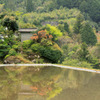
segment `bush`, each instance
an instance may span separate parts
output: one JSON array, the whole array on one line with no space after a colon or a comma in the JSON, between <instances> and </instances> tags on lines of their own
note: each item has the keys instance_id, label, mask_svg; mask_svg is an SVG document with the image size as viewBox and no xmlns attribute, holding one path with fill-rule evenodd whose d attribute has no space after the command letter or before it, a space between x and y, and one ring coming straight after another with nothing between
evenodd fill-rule
<instances>
[{"instance_id":1,"label":"bush","mask_svg":"<svg viewBox=\"0 0 100 100\"><path fill-rule=\"evenodd\" d=\"M9 53L8 54L8 55L13 56L15 56L17 54L15 50L14 49L10 49Z\"/></svg>"},{"instance_id":2,"label":"bush","mask_svg":"<svg viewBox=\"0 0 100 100\"><path fill-rule=\"evenodd\" d=\"M31 48L33 52L37 52L40 53L41 56L49 60L54 63L58 62L58 61L60 58L62 54L60 50L56 49L55 49L52 47L46 47L48 46L44 47L46 46L41 46L40 43L35 43L37 44L33 44L31 47Z\"/></svg>"},{"instance_id":3,"label":"bush","mask_svg":"<svg viewBox=\"0 0 100 100\"><path fill-rule=\"evenodd\" d=\"M57 50L54 50L50 48L40 48L40 52L43 57L48 59L54 63L57 63L60 58L62 55L61 51Z\"/></svg>"},{"instance_id":4,"label":"bush","mask_svg":"<svg viewBox=\"0 0 100 100\"><path fill-rule=\"evenodd\" d=\"M59 37L63 35L63 33L57 28L48 24L47 26L46 24L46 30L47 30L49 34L53 36L53 40L57 40L58 38Z\"/></svg>"},{"instance_id":5,"label":"bush","mask_svg":"<svg viewBox=\"0 0 100 100\"><path fill-rule=\"evenodd\" d=\"M25 52L27 55L28 53L28 55L33 53L31 49L27 49Z\"/></svg>"},{"instance_id":6,"label":"bush","mask_svg":"<svg viewBox=\"0 0 100 100\"><path fill-rule=\"evenodd\" d=\"M21 23L20 26L20 28L36 28L36 26L32 24L28 23Z\"/></svg>"},{"instance_id":7,"label":"bush","mask_svg":"<svg viewBox=\"0 0 100 100\"><path fill-rule=\"evenodd\" d=\"M21 51L22 45L20 42L16 44L11 47L17 51Z\"/></svg>"},{"instance_id":8,"label":"bush","mask_svg":"<svg viewBox=\"0 0 100 100\"><path fill-rule=\"evenodd\" d=\"M62 64L70 66L78 67L91 68L92 68L91 64L86 62L87 61L80 61L77 59L72 59L66 58Z\"/></svg>"},{"instance_id":9,"label":"bush","mask_svg":"<svg viewBox=\"0 0 100 100\"><path fill-rule=\"evenodd\" d=\"M3 58L5 59L9 57L11 55L7 55Z\"/></svg>"},{"instance_id":10,"label":"bush","mask_svg":"<svg viewBox=\"0 0 100 100\"><path fill-rule=\"evenodd\" d=\"M41 45L46 46L52 46L53 45L52 41L48 39L42 38L41 43Z\"/></svg>"},{"instance_id":11,"label":"bush","mask_svg":"<svg viewBox=\"0 0 100 100\"><path fill-rule=\"evenodd\" d=\"M54 43L54 45L52 47L53 49L58 50L62 52L64 51L59 47L60 46L56 43Z\"/></svg>"},{"instance_id":12,"label":"bush","mask_svg":"<svg viewBox=\"0 0 100 100\"><path fill-rule=\"evenodd\" d=\"M99 60L100 58L100 43L98 43L95 48L94 51L93 55L95 55Z\"/></svg>"},{"instance_id":13,"label":"bush","mask_svg":"<svg viewBox=\"0 0 100 100\"><path fill-rule=\"evenodd\" d=\"M89 52L88 47L86 43L82 43L81 48L77 53L79 57L80 60L82 61L86 61L91 62L92 58L90 53Z\"/></svg>"},{"instance_id":14,"label":"bush","mask_svg":"<svg viewBox=\"0 0 100 100\"><path fill-rule=\"evenodd\" d=\"M0 59L4 58L8 53L10 48L10 47L5 41L0 40Z\"/></svg>"},{"instance_id":15,"label":"bush","mask_svg":"<svg viewBox=\"0 0 100 100\"><path fill-rule=\"evenodd\" d=\"M3 19L2 24L3 22L3 26L7 27L9 31L10 30L14 31L18 30L18 25L16 20L14 16L8 16L6 15Z\"/></svg>"},{"instance_id":16,"label":"bush","mask_svg":"<svg viewBox=\"0 0 100 100\"><path fill-rule=\"evenodd\" d=\"M31 46L33 41L31 40L26 40L22 42L24 43L22 45L23 49L27 49Z\"/></svg>"},{"instance_id":17,"label":"bush","mask_svg":"<svg viewBox=\"0 0 100 100\"><path fill-rule=\"evenodd\" d=\"M36 63L38 64L40 64L38 63L43 64L44 60L45 59L40 58L42 59L36 59Z\"/></svg>"},{"instance_id":18,"label":"bush","mask_svg":"<svg viewBox=\"0 0 100 100\"><path fill-rule=\"evenodd\" d=\"M34 43L36 44L32 44L31 47L32 51L35 52L39 52L40 47L43 47L38 43Z\"/></svg>"}]
</instances>

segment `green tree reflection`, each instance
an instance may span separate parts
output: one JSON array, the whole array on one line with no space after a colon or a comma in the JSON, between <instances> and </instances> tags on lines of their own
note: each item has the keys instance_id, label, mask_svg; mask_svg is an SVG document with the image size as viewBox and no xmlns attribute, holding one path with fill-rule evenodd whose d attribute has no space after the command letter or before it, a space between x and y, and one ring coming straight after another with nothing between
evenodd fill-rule
<instances>
[{"instance_id":1,"label":"green tree reflection","mask_svg":"<svg viewBox=\"0 0 100 100\"><path fill-rule=\"evenodd\" d=\"M84 72L80 71L76 71L72 70L57 68L53 67L18 67L6 67L4 68L0 68L0 100L32 100L30 99L39 100L50 100L58 96L65 90L70 88L71 89L76 89L80 88L85 85L89 83L90 79L96 74ZM59 98L58 100L60 100Z\"/></svg>"}]
</instances>

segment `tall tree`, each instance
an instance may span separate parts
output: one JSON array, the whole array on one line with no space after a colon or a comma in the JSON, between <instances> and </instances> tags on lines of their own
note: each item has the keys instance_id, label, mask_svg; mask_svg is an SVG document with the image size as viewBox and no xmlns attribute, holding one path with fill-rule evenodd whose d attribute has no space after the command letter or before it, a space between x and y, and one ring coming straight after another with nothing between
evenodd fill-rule
<instances>
[{"instance_id":1,"label":"tall tree","mask_svg":"<svg viewBox=\"0 0 100 100\"><path fill-rule=\"evenodd\" d=\"M15 10L15 0L5 0L4 3L4 5L5 3L4 8L7 9Z\"/></svg>"},{"instance_id":2,"label":"tall tree","mask_svg":"<svg viewBox=\"0 0 100 100\"><path fill-rule=\"evenodd\" d=\"M15 17L13 16L6 16L8 15L4 16L3 20L2 21L3 26L7 27L9 31L10 30L14 31L18 30L18 25Z\"/></svg>"},{"instance_id":3,"label":"tall tree","mask_svg":"<svg viewBox=\"0 0 100 100\"><path fill-rule=\"evenodd\" d=\"M98 22L96 23L100 22L100 0L86 0L88 1L83 1L80 5L79 7L82 12L88 13L90 17L91 17L93 21Z\"/></svg>"},{"instance_id":4,"label":"tall tree","mask_svg":"<svg viewBox=\"0 0 100 100\"><path fill-rule=\"evenodd\" d=\"M64 25L65 32L66 30L69 34L70 30L69 32L69 26L67 22L65 22Z\"/></svg>"},{"instance_id":5,"label":"tall tree","mask_svg":"<svg viewBox=\"0 0 100 100\"><path fill-rule=\"evenodd\" d=\"M95 33L94 33L92 28L88 22L85 22L82 26L81 30L80 30L82 42L84 42L88 45L95 45L97 43L97 39Z\"/></svg>"},{"instance_id":6,"label":"tall tree","mask_svg":"<svg viewBox=\"0 0 100 100\"><path fill-rule=\"evenodd\" d=\"M75 34L79 34L80 32L81 26L82 28L82 23L84 19L83 15L81 14L80 13L77 17L76 22L74 26L74 32Z\"/></svg>"},{"instance_id":7,"label":"tall tree","mask_svg":"<svg viewBox=\"0 0 100 100\"><path fill-rule=\"evenodd\" d=\"M89 61L91 55L90 54L88 50L88 47L86 43L82 43L81 48L78 52L79 59L83 61Z\"/></svg>"},{"instance_id":8,"label":"tall tree","mask_svg":"<svg viewBox=\"0 0 100 100\"><path fill-rule=\"evenodd\" d=\"M33 10L33 5L32 0L27 0L26 3L26 11L28 12L32 12Z\"/></svg>"}]
</instances>

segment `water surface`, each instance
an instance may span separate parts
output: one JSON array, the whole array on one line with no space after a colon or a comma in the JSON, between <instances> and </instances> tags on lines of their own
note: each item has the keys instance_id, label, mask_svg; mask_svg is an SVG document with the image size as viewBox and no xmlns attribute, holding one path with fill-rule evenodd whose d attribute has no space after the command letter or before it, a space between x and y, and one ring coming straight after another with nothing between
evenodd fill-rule
<instances>
[{"instance_id":1,"label":"water surface","mask_svg":"<svg viewBox=\"0 0 100 100\"><path fill-rule=\"evenodd\" d=\"M0 68L0 100L99 100L100 98L100 74L98 74L86 72L71 70L60 68L52 67L52 66L50 67L28 67L4 67Z\"/></svg>"}]
</instances>

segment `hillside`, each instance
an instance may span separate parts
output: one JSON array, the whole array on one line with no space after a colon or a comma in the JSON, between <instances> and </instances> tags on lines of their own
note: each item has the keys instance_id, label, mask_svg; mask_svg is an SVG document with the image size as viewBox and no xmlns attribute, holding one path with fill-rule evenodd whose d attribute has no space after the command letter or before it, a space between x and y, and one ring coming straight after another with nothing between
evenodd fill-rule
<instances>
[{"instance_id":1,"label":"hillside","mask_svg":"<svg viewBox=\"0 0 100 100\"><path fill-rule=\"evenodd\" d=\"M34 12L47 12L52 11L56 9L59 9L61 7L66 7L70 9L72 8L76 8L80 10L84 14L86 18L91 19L96 22L99 23L100 21L100 0L76 0L72 1L74 0L1 0L0 3L3 4L4 4L4 8L6 9L10 9L16 11L29 12L33 11Z\"/></svg>"},{"instance_id":2,"label":"hillside","mask_svg":"<svg viewBox=\"0 0 100 100\"><path fill-rule=\"evenodd\" d=\"M96 68L100 69L100 52L99 33L95 34L99 31L100 27L100 1L98 0L92 1L94 0L85 0L87 1L79 0L47 0L8 0L1 0L0 3L0 63L53 63L57 63L66 65L79 67ZM21 42L21 36L18 31L21 28L37 28L37 31L33 32L33 35L30 36L29 39ZM17 36L14 34L16 32Z\"/></svg>"}]
</instances>

